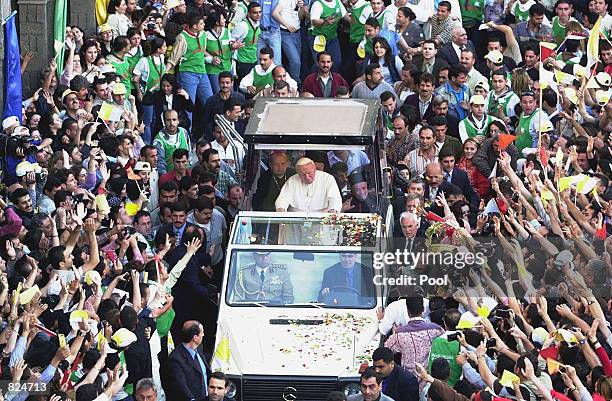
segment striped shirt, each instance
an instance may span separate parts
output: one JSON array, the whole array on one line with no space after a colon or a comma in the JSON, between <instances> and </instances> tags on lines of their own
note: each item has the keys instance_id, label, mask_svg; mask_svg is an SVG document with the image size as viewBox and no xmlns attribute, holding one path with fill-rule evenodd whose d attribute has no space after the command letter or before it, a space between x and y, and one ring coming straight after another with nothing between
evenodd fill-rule
<instances>
[{"instance_id":1,"label":"striped shirt","mask_svg":"<svg viewBox=\"0 0 612 401\"><path fill-rule=\"evenodd\" d=\"M410 171L411 177L416 177L420 175L425 172L425 168L427 164L434 163L438 163L438 154L439 150L436 146L435 151L433 158L430 159L423 155L421 148L410 151L404 160Z\"/></svg>"}]
</instances>

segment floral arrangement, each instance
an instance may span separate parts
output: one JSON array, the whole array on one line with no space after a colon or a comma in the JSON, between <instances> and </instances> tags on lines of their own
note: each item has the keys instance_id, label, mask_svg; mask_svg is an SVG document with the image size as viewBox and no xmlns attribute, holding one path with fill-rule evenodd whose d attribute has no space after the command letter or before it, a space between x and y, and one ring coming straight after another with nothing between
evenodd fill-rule
<instances>
[{"instance_id":1,"label":"floral arrangement","mask_svg":"<svg viewBox=\"0 0 612 401\"><path fill-rule=\"evenodd\" d=\"M339 226L342 228L342 235L338 245L343 246L354 246L371 247L376 245L377 239L377 227L378 223L381 218L379 215L372 215L365 218L352 216L345 214L333 214L322 219L322 225Z\"/></svg>"}]
</instances>

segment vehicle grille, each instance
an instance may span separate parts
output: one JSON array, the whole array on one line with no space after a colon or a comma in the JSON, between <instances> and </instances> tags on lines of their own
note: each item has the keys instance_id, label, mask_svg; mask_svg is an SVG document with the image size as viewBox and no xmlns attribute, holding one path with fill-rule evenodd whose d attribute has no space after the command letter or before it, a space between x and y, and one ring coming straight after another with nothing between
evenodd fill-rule
<instances>
[{"instance_id":1,"label":"vehicle grille","mask_svg":"<svg viewBox=\"0 0 612 401\"><path fill-rule=\"evenodd\" d=\"M294 387L296 395L295 401L321 401L325 400L330 391L337 391L337 379L332 377L327 377L293 378L289 376L243 376L242 385L242 401L286 401L293 401L290 397L283 397L283 392L289 387Z\"/></svg>"}]
</instances>

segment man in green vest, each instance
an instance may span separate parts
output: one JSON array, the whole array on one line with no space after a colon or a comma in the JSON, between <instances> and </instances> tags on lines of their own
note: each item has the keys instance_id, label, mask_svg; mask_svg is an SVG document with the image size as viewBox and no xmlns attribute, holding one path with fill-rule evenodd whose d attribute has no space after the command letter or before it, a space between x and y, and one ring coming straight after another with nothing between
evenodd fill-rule
<instances>
[{"instance_id":1,"label":"man in green vest","mask_svg":"<svg viewBox=\"0 0 612 401\"><path fill-rule=\"evenodd\" d=\"M361 17L364 11L369 5L368 0L349 0L350 10L350 19L348 51L345 53L348 57L344 64L344 75L348 81L353 81L356 75L357 51L359 44L364 37L365 29L364 27L365 21L362 22Z\"/></svg>"},{"instance_id":2,"label":"man in green vest","mask_svg":"<svg viewBox=\"0 0 612 401\"><path fill-rule=\"evenodd\" d=\"M332 68L334 72L340 72L342 65L342 55L339 41L337 31L339 21L348 14L341 0L312 0L310 12L311 27L310 45L313 57L316 63L318 53L324 50L331 54L334 62ZM314 47L318 36L324 38L325 46L316 50Z\"/></svg>"},{"instance_id":3,"label":"man in green vest","mask_svg":"<svg viewBox=\"0 0 612 401\"><path fill-rule=\"evenodd\" d=\"M151 41L150 50L150 55L146 57L142 57L133 70L133 80L135 84L137 97L140 102L143 102L143 119L144 127L143 139L146 144L150 144L152 139L152 125L155 120L154 111L154 106L152 102L153 92L160 88L161 78L165 73L165 64L164 57L167 47L164 39L160 38L156 38Z\"/></svg>"},{"instance_id":4,"label":"man in green vest","mask_svg":"<svg viewBox=\"0 0 612 401\"><path fill-rule=\"evenodd\" d=\"M212 88L207 74L205 65L206 35L204 31L204 21L201 15L194 13L186 15L186 24L188 28L184 29L176 38L171 55L167 61L166 68L167 71L178 66L177 82L181 88L185 90L194 103L198 100L205 105L207 98L213 95ZM187 112L191 121L191 113Z\"/></svg>"},{"instance_id":5,"label":"man in green vest","mask_svg":"<svg viewBox=\"0 0 612 401\"><path fill-rule=\"evenodd\" d=\"M555 11L556 15L552 18L552 25L553 37L556 44L559 45L561 44L567 35L567 24L571 21L577 21L572 17L573 11L573 4L571 0L558 0L555 5Z\"/></svg>"},{"instance_id":6,"label":"man in green vest","mask_svg":"<svg viewBox=\"0 0 612 401\"><path fill-rule=\"evenodd\" d=\"M433 361L438 358L443 358L448 361L450 368L450 375L448 379L449 386L453 387L461 377L462 371L461 366L456 362L456 358L460 351L460 345L457 338L452 335L456 333L456 328L462 314L455 308L446 310L443 320L445 330L444 334L433 339L429 355L428 368L431 371ZM450 334L452 338L448 338Z\"/></svg>"},{"instance_id":7,"label":"man in green vest","mask_svg":"<svg viewBox=\"0 0 612 401\"><path fill-rule=\"evenodd\" d=\"M550 121L548 115L537 107L536 96L534 92L530 91L524 91L520 97L520 103L523 111L519 118L518 126L515 133L517 137L514 143L521 155L524 149L529 148L538 148L539 134L538 130L541 125Z\"/></svg>"},{"instance_id":8,"label":"man in green vest","mask_svg":"<svg viewBox=\"0 0 612 401\"><path fill-rule=\"evenodd\" d=\"M175 150L181 148L189 151L191 148L188 135L185 129L179 126L179 121L178 114L174 109L164 111L163 116L165 128L158 133L153 144L157 150L157 169L160 176L173 170L174 166L172 156Z\"/></svg>"},{"instance_id":9,"label":"man in green vest","mask_svg":"<svg viewBox=\"0 0 612 401\"><path fill-rule=\"evenodd\" d=\"M272 75L272 71L275 66L273 59L274 57L273 49L265 47L260 50L259 57L259 64L255 65L252 69L240 82L239 89L243 92L251 96L253 96L269 85L273 85L274 81Z\"/></svg>"},{"instance_id":10,"label":"man in green vest","mask_svg":"<svg viewBox=\"0 0 612 401\"><path fill-rule=\"evenodd\" d=\"M514 110L519 101L519 97L510 89L507 79L506 72L503 70L498 70L491 73L492 89L488 96L487 107L488 113L502 119L506 124L510 124L510 118L517 116Z\"/></svg>"},{"instance_id":11,"label":"man in green vest","mask_svg":"<svg viewBox=\"0 0 612 401\"><path fill-rule=\"evenodd\" d=\"M240 81L250 72L257 62L257 47L258 39L261 33L260 24L262 13L262 8L257 2L252 2L248 5L247 12L247 17L235 26L231 34L232 40L239 43L243 43L236 53L236 72Z\"/></svg>"},{"instance_id":12,"label":"man in green vest","mask_svg":"<svg viewBox=\"0 0 612 401\"><path fill-rule=\"evenodd\" d=\"M130 44L129 39L125 36L119 36L114 39L112 46L113 52L106 60L115 68L116 73L120 78L121 82L125 85L128 94L131 94L132 84L132 78L127 55L130 49Z\"/></svg>"},{"instance_id":13,"label":"man in green vest","mask_svg":"<svg viewBox=\"0 0 612 401\"><path fill-rule=\"evenodd\" d=\"M497 118L486 115L485 111L486 109L486 101L482 95L473 95L470 100L470 114L459 123L459 132L460 138L463 143L469 138L480 136L487 137L488 129L492 121L501 121Z\"/></svg>"}]
</instances>

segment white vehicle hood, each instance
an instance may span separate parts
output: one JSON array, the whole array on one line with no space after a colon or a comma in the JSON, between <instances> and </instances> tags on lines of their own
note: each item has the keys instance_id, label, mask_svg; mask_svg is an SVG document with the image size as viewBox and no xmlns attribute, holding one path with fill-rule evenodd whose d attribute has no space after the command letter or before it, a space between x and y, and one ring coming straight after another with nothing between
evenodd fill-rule
<instances>
[{"instance_id":1,"label":"white vehicle hood","mask_svg":"<svg viewBox=\"0 0 612 401\"><path fill-rule=\"evenodd\" d=\"M345 376L357 374L361 364L370 360L372 351L378 346L378 324L374 310L353 310L349 312L340 310L298 310L288 316L287 309L280 311L270 308L242 308L242 310L236 308L232 312L231 320L220 322L229 338L231 351L232 367L228 373L247 375L252 374L326 376ZM270 324L270 319L313 320L323 320L322 324L315 325L295 324Z\"/></svg>"}]
</instances>

